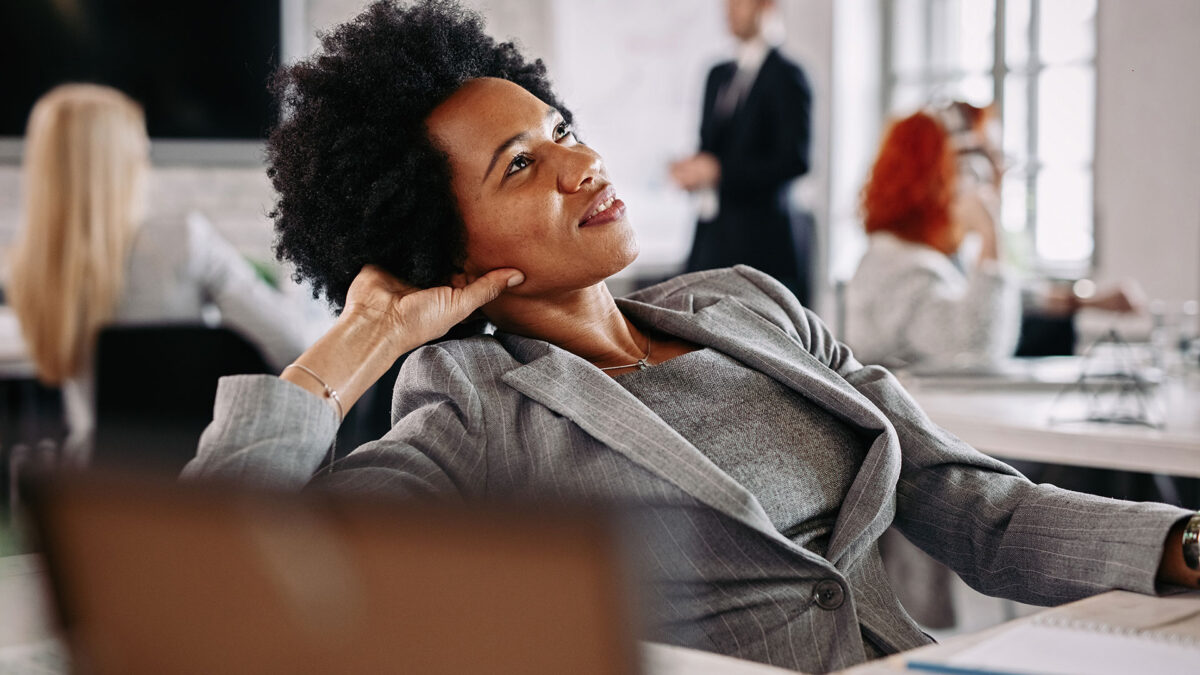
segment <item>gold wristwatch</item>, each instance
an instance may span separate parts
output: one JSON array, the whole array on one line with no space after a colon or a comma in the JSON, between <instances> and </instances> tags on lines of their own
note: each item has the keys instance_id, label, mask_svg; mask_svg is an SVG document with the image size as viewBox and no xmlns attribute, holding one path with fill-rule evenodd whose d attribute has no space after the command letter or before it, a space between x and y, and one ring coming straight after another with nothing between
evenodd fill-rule
<instances>
[{"instance_id":1,"label":"gold wristwatch","mask_svg":"<svg viewBox=\"0 0 1200 675\"><path fill-rule=\"evenodd\" d=\"M1185 526L1182 538L1182 549L1184 561L1188 568L1193 569L1200 570L1200 511L1189 519Z\"/></svg>"}]
</instances>

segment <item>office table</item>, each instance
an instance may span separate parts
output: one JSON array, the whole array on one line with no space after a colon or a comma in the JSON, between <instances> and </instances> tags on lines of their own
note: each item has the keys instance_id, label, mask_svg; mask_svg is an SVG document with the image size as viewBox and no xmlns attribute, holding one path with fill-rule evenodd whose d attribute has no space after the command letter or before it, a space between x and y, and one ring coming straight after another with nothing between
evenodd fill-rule
<instances>
[{"instance_id":1,"label":"office table","mask_svg":"<svg viewBox=\"0 0 1200 675\"><path fill-rule=\"evenodd\" d=\"M971 634L956 636L945 641L908 651L841 671L842 675L886 675L897 672L918 673L931 671L913 669L909 663L944 664L946 660L1011 631L1039 625L1066 627L1071 631L1084 630L1103 640L1110 635L1120 640L1122 635L1152 635L1152 639L1200 654L1200 590L1162 597L1145 596L1125 591L1110 591L1102 594L1046 610ZM1030 660L1042 660L1048 664L1078 657L1070 650L1059 654L1035 652L1036 646L1025 643L1025 653L1016 656ZM1161 673L1155 663L1143 661L1127 672ZM1028 672L1011 663L1008 669L998 664L993 672ZM1092 672L1085 666L1078 666L1077 672ZM1120 644L1118 650L1138 643L1132 642ZM945 670L941 672L977 672L973 670ZM1131 652L1123 656L1134 658L1142 655ZM1046 666L1047 672L1055 672L1052 666Z\"/></svg>"},{"instance_id":2,"label":"office table","mask_svg":"<svg viewBox=\"0 0 1200 675\"><path fill-rule=\"evenodd\" d=\"M910 660L935 661L949 657L1003 632L1048 617L1059 617L1099 623L1128 621L1140 614L1147 625L1169 624L1190 626L1196 640L1200 638L1200 591L1173 597L1157 598L1120 591L1113 591L1021 618L974 634L958 636L946 641L857 666L840 672L846 675L882 675L907 670ZM25 648L46 644L54 639L44 571L39 557L35 555L0 557L0 671L4 665L3 656ZM644 671L647 675L782 675L792 671L690 649L645 642L642 647Z\"/></svg>"},{"instance_id":3,"label":"office table","mask_svg":"<svg viewBox=\"0 0 1200 675\"><path fill-rule=\"evenodd\" d=\"M1161 428L1127 424L1079 421L1086 417L1087 402L1083 394L1061 393L1062 387L1043 384L993 383L982 377L972 386L967 378L949 384L945 378L902 377L902 382L933 421L981 451L1002 458L1200 478L1200 374L1192 372L1165 379L1162 383L1148 389L1147 400L1163 424Z\"/></svg>"}]
</instances>

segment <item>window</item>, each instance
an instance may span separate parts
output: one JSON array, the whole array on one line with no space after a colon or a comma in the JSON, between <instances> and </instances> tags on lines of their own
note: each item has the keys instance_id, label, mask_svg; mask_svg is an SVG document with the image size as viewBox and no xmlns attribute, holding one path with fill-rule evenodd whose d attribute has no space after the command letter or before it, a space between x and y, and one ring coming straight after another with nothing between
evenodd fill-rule
<instances>
[{"instance_id":1,"label":"window","mask_svg":"<svg viewBox=\"0 0 1200 675\"><path fill-rule=\"evenodd\" d=\"M1001 219L1014 262L1042 273L1069 276L1086 273L1093 253L1093 159L1095 128L1095 28L1096 0L883 0L884 113L905 114L926 104L962 100L981 106L995 101L1000 113L1002 144L1007 166L1002 188Z\"/></svg>"}]
</instances>

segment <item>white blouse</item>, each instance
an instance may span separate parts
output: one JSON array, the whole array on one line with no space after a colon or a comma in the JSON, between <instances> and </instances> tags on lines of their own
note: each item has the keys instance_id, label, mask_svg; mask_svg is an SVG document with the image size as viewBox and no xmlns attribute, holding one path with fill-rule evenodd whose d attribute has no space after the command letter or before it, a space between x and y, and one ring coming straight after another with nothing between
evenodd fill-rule
<instances>
[{"instance_id":1,"label":"white blouse","mask_svg":"<svg viewBox=\"0 0 1200 675\"><path fill-rule=\"evenodd\" d=\"M899 366L932 359L990 361L1013 355L1019 335L1021 311L1018 285L995 261L983 261L965 276L946 255L928 246L903 240L888 232L870 234L867 250L845 292L845 340L861 362Z\"/></svg>"},{"instance_id":2,"label":"white blouse","mask_svg":"<svg viewBox=\"0 0 1200 675\"><path fill-rule=\"evenodd\" d=\"M191 213L184 219L160 219L145 223L137 231L128 257L125 286L111 323L123 325L174 323L201 323L211 306L219 310L221 324L234 328L259 348L268 364L278 369L293 361L315 338L296 306L258 277L249 262L198 213ZM62 392L69 433L65 446L72 462L85 463L90 453L91 436L95 426L93 369L89 363L80 374L64 382Z\"/></svg>"}]
</instances>

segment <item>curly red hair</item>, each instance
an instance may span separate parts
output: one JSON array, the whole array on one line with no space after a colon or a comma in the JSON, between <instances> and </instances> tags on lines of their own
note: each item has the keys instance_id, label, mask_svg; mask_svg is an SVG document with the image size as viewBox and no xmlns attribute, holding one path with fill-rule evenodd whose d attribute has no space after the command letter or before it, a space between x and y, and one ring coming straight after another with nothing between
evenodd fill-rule
<instances>
[{"instance_id":1,"label":"curly red hair","mask_svg":"<svg viewBox=\"0 0 1200 675\"><path fill-rule=\"evenodd\" d=\"M956 166L954 149L942 123L933 116L922 111L893 123L888 129L861 196L861 208L866 232L888 231L903 239L931 246L948 254L957 248L958 239L952 229L950 206L956 190Z\"/></svg>"}]
</instances>

